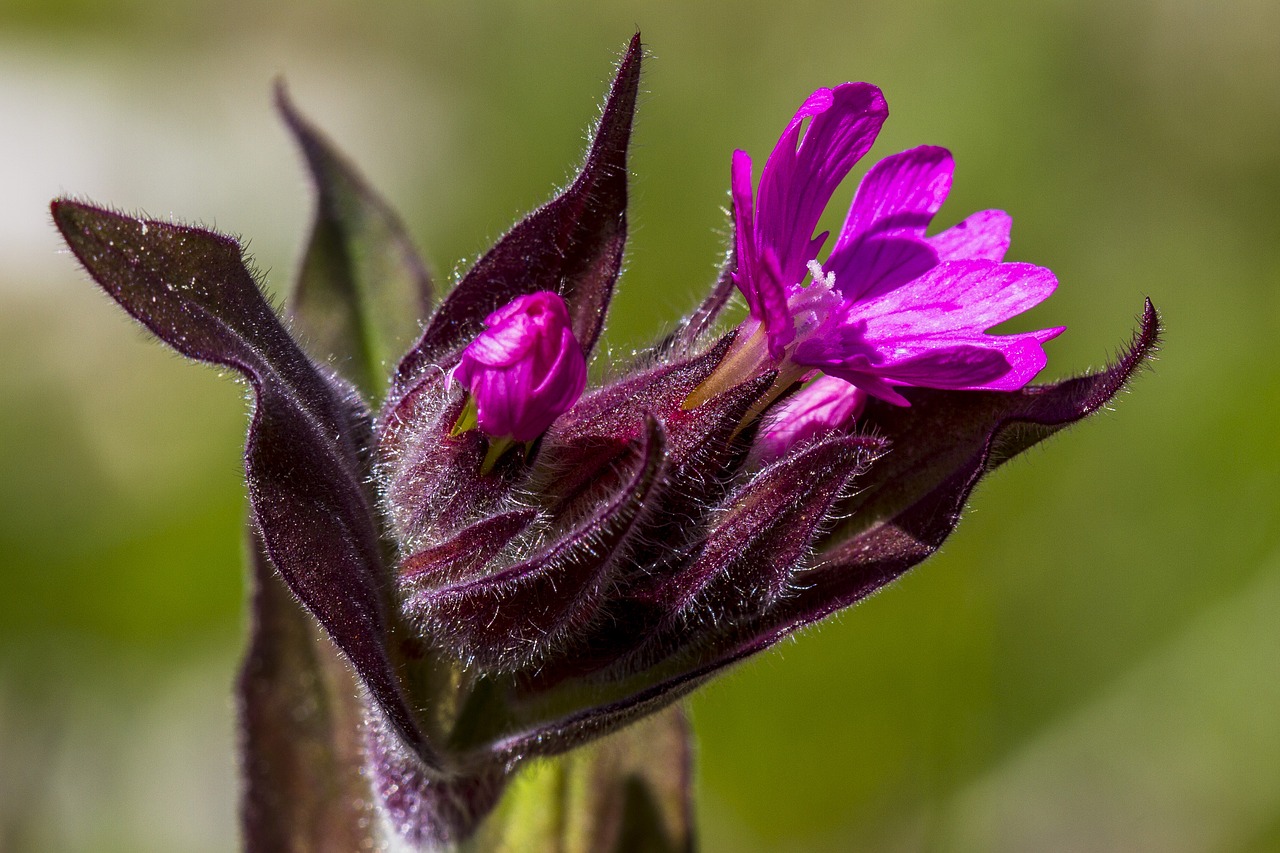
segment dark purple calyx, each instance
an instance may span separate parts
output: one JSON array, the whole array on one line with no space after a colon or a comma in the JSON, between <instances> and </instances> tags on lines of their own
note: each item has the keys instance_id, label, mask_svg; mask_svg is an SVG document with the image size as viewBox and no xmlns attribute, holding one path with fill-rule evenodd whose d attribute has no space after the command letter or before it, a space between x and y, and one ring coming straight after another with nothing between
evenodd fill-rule
<instances>
[{"instance_id":1,"label":"dark purple calyx","mask_svg":"<svg viewBox=\"0 0 1280 853\"><path fill-rule=\"evenodd\" d=\"M544 657L590 623L616 570L628 558L628 541L644 511L646 500L661 478L666 440L660 425L651 420L641 441L632 450L625 484L587 519L525 560L485 575L442 586L419 584L421 576L403 578L404 612L436 646L446 649L463 661L487 669L513 669Z\"/></svg>"}]
</instances>

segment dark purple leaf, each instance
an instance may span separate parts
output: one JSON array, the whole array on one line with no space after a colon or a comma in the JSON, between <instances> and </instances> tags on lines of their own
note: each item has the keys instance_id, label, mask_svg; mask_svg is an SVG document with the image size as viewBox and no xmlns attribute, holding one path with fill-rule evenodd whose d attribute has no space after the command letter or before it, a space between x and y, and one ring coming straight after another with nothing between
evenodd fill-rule
<instances>
[{"instance_id":1,"label":"dark purple leaf","mask_svg":"<svg viewBox=\"0 0 1280 853\"><path fill-rule=\"evenodd\" d=\"M529 559L486 576L444 587L418 586L418 578L405 578L405 611L436 644L451 651L463 660L484 666L505 668L536 660L590 620L617 564L627 552L626 542L642 512L645 500L662 474L665 441L660 425L651 420L643 441L634 449L630 475L625 485L585 521Z\"/></svg>"},{"instance_id":2,"label":"dark purple leaf","mask_svg":"<svg viewBox=\"0 0 1280 853\"><path fill-rule=\"evenodd\" d=\"M256 404L244 454L252 511L271 561L298 599L311 611L359 673L372 695L408 743L430 760L434 760L404 701L385 650L386 627L382 589L386 579L375 522L361 486L362 464L358 448L368 435L351 436L361 429L360 406L353 394L344 398L292 341L255 284L235 240L201 229L133 218L72 201L58 199L52 206L54 221L86 270L124 309L171 346L188 357L231 368L243 374L255 390Z\"/></svg>"},{"instance_id":3,"label":"dark purple leaf","mask_svg":"<svg viewBox=\"0 0 1280 853\"><path fill-rule=\"evenodd\" d=\"M432 280L398 216L317 128L298 113L281 82L276 89L277 106L306 158L317 193L315 218L293 298L293 310L306 318L304 344L316 360L335 359L335 367L358 387L367 401L380 402L392 365L416 338L432 303Z\"/></svg>"},{"instance_id":4,"label":"dark purple leaf","mask_svg":"<svg viewBox=\"0 0 1280 853\"><path fill-rule=\"evenodd\" d=\"M686 621L720 623L744 611L761 613L785 593L796 569L809 552L814 539L838 498L845 494L851 483L886 447L882 439L840 435L791 454L761 472L726 501L727 508L707 534L704 548L684 570L667 580L655 593L668 612Z\"/></svg>"},{"instance_id":5,"label":"dark purple leaf","mask_svg":"<svg viewBox=\"0 0 1280 853\"><path fill-rule=\"evenodd\" d=\"M457 850L456 845L472 836L478 824L491 811L501 795L513 769L489 757L484 757L469 768L453 768L446 774L425 766L418 755L408 749L380 714L373 714L367 723L367 767L381 807L381 815L401 843L390 849L422 851ZM389 849L382 844L374 849Z\"/></svg>"},{"instance_id":6,"label":"dark purple leaf","mask_svg":"<svg viewBox=\"0 0 1280 853\"><path fill-rule=\"evenodd\" d=\"M586 353L590 352L600 333L608 303L620 269L626 236L627 154L639 83L642 49L637 32L620 63L591 146L579 175L567 190L514 226L466 275L440 306L418 343L402 360L393 380L392 400L401 398L413 387L429 364L442 364L481 331L484 317L520 295L546 289L560 294L568 305L574 332Z\"/></svg>"},{"instance_id":7,"label":"dark purple leaf","mask_svg":"<svg viewBox=\"0 0 1280 853\"><path fill-rule=\"evenodd\" d=\"M416 588L426 588L464 583L479 579L490 562L517 536L530 526L537 514L533 509L522 509L491 516L465 528L456 536L441 544L412 554L399 564L400 581Z\"/></svg>"}]
</instances>

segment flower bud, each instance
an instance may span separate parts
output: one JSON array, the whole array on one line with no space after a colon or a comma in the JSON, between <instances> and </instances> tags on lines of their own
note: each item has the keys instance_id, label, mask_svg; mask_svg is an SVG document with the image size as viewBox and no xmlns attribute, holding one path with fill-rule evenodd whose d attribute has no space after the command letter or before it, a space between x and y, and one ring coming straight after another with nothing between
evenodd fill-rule
<instances>
[{"instance_id":1,"label":"flower bud","mask_svg":"<svg viewBox=\"0 0 1280 853\"><path fill-rule=\"evenodd\" d=\"M849 426L862 411L868 395L857 387L837 377L821 376L780 405L763 424L753 449L753 458L761 464L768 464L785 455L789 449L801 443L842 430Z\"/></svg>"},{"instance_id":2,"label":"flower bud","mask_svg":"<svg viewBox=\"0 0 1280 853\"><path fill-rule=\"evenodd\" d=\"M541 291L518 297L485 319L486 330L467 346L451 377L469 390L475 405L477 422L481 430L493 438L507 438L522 442L536 439L581 397L586 381L586 363L581 346L573 335L564 300L553 292Z\"/></svg>"}]
</instances>

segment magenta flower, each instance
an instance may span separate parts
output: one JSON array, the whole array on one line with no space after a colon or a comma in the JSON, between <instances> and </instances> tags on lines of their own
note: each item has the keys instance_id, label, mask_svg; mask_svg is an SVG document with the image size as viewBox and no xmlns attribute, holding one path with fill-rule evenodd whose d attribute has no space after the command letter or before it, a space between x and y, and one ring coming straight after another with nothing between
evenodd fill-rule
<instances>
[{"instance_id":1,"label":"magenta flower","mask_svg":"<svg viewBox=\"0 0 1280 853\"><path fill-rule=\"evenodd\" d=\"M950 158L940 149L919 149L887 160L869 174L824 268L812 232L831 192L870 145L885 113L878 89L857 83L817 92L799 112L766 165L753 208L749 159L736 155L733 182L738 259L695 312L626 367L610 364L606 382L580 393L622 266L627 233L628 151L643 54L637 34L624 54L582 167L569 187L516 224L440 298L397 217L282 96L281 108L303 149L319 192L318 213L286 324L263 294L237 240L203 229L136 217L68 198L53 202L52 218L86 272L128 313L182 355L240 373L255 395L244 455L253 557L252 636L239 682L245 848L250 851L392 849L558 849L561 830L591 850L692 848L687 735L675 702L728 667L883 587L932 554L955 527L976 483L1002 462L1109 403L1153 352L1159 320L1149 301L1133 342L1108 369L1049 385L1021 388L1044 361L1040 344L1058 330L992 338L984 329L1044 299L1054 279L1033 266L1000 263L1009 235L1004 214L982 213L933 238L923 234L950 181ZM544 793L564 797L590 778L590 809L541 802L556 839L504 836L504 821L531 809L493 809L521 766L609 736L582 759L588 771ZM753 317L732 332L716 324L736 281ZM530 442L527 452L491 457L501 440ZM458 428L471 405L483 430ZM794 386L820 370L829 375L797 393ZM381 365L402 352L390 377Z\"/></svg>"},{"instance_id":2,"label":"magenta flower","mask_svg":"<svg viewBox=\"0 0 1280 853\"><path fill-rule=\"evenodd\" d=\"M907 386L960 390L1015 390L1026 385L1046 364L1042 345L1063 328L1000 336L985 334L990 328L1038 304L1052 293L1057 283L1051 271L1028 264L1001 263L1009 242L1009 217L1001 211L984 211L931 238L924 233L951 189L952 157L944 148L920 147L881 160L863 179L830 254L821 264L816 260L828 234L812 235L834 190L873 143L888 111L879 89L861 82L814 91L794 116L767 160L753 204L751 159L744 151L736 151L731 165L738 268L733 280L745 296L752 315L733 361L777 364L784 378L798 378L806 367L839 377L890 403L910 405L895 388Z\"/></svg>"},{"instance_id":3,"label":"magenta flower","mask_svg":"<svg viewBox=\"0 0 1280 853\"><path fill-rule=\"evenodd\" d=\"M577 401L585 387L587 372L583 351L573 334L564 300L553 292L543 291L520 296L485 319L486 330L463 350L459 364L453 369L452 378L469 390L475 402L478 425L488 436L524 442L533 441Z\"/></svg>"},{"instance_id":4,"label":"magenta flower","mask_svg":"<svg viewBox=\"0 0 1280 853\"><path fill-rule=\"evenodd\" d=\"M821 376L773 409L762 424L753 447L753 456L760 464L767 464L781 458L793 447L816 439L847 430L862 411L868 401L866 392L842 379L832 376Z\"/></svg>"}]
</instances>

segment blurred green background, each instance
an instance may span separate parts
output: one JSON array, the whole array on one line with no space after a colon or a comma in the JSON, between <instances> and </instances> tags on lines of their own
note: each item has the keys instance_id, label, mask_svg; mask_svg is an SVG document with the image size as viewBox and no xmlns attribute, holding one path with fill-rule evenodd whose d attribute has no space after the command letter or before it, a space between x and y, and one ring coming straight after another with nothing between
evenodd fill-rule
<instances>
[{"instance_id":1,"label":"blurred green background","mask_svg":"<svg viewBox=\"0 0 1280 853\"><path fill-rule=\"evenodd\" d=\"M874 156L929 142L952 148L959 168L940 226L989 206L1014 214L1014 257L1054 268L1062 287L1022 325L1070 327L1050 348L1049 378L1099 366L1128 335L1146 294L1163 310L1168 332L1160 361L1115 408L1010 465L979 489L968 517L940 555L867 603L739 668L693 698L705 850L1280 851L1280 359L1280 5L1266 0L1143 0L1064 2L717 2L380 3L159 0L3 0L0 4L0 779L0 850L213 851L236 846L231 682L243 632L239 455L247 412L242 387L155 346L81 275L55 238L45 204L63 192L244 234L276 294L287 292L312 205L299 157L269 106L272 77L285 75L300 106L336 138L399 209L444 280L569 177L618 52L638 25L650 48L635 147L630 256L606 340L618 353L646 340L695 302L721 256L730 150L744 146L762 161L798 102L816 86L867 79L884 87L892 112Z\"/></svg>"}]
</instances>

